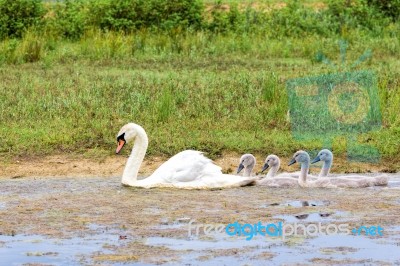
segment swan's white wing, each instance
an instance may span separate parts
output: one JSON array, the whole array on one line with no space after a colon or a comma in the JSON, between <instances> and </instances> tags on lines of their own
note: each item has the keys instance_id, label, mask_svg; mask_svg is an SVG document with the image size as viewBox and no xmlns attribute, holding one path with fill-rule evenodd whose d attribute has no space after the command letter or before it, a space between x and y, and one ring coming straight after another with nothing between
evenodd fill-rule
<instances>
[{"instance_id":1,"label":"swan's white wing","mask_svg":"<svg viewBox=\"0 0 400 266\"><path fill-rule=\"evenodd\" d=\"M217 166L209 159L204 156L201 152L191 150L187 150L177 154L164 163L149 177L140 181L142 187L172 187L188 189L220 188L225 187L237 187L252 184L256 178L252 177L244 177L222 174L221 168Z\"/></svg>"},{"instance_id":2,"label":"swan's white wing","mask_svg":"<svg viewBox=\"0 0 400 266\"><path fill-rule=\"evenodd\" d=\"M221 168L217 166L209 159L204 156L201 152L192 150L187 150L179 153L172 157L158 168L153 174L150 178L151 179L169 183L190 182L198 180L203 176L222 175Z\"/></svg>"}]
</instances>

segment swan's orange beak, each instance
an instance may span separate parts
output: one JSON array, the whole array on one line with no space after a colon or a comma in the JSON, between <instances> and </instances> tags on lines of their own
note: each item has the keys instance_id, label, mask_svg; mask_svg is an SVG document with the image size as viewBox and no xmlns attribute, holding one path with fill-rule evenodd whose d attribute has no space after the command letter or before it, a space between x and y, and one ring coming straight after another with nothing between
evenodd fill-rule
<instances>
[{"instance_id":1,"label":"swan's orange beak","mask_svg":"<svg viewBox=\"0 0 400 266\"><path fill-rule=\"evenodd\" d=\"M121 151L124 146L126 142L125 140L121 139L119 139L118 144L118 146L116 150L116 154L117 154Z\"/></svg>"}]
</instances>

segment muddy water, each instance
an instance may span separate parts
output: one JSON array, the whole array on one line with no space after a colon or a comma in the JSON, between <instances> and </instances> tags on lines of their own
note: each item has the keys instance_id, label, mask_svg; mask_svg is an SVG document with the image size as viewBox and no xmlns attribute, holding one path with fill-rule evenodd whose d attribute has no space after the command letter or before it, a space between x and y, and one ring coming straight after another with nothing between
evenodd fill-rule
<instances>
[{"instance_id":1,"label":"muddy water","mask_svg":"<svg viewBox=\"0 0 400 266\"><path fill-rule=\"evenodd\" d=\"M0 236L0 243L2 243L0 250L0 256L2 261L2 265L7 265L31 263L38 263L53 264L57 265L61 264L68 265L79 265L82 263L89 263L86 258L88 254L92 254L101 251L106 252L102 245L117 243L117 239L111 235L102 233L90 236L82 237L77 237L65 239L50 238L39 235L26 235L4 236Z\"/></svg>"},{"instance_id":2,"label":"muddy water","mask_svg":"<svg viewBox=\"0 0 400 266\"><path fill-rule=\"evenodd\" d=\"M25 178L0 180L0 256L2 265L44 264L49 265L123 265L127 263L135 265L154 264L226 265L305 264L400 264L400 177L392 175L388 187L377 187L365 189L274 189L255 187L208 191L188 191L169 189L154 189L148 190L122 187L117 178ZM247 241L245 236L231 236L224 232L206 235L200 228L197 236L193 230L189 237L189 227L201 224L227 225L235 222L244 223L301 224L307 226L313 224L330 225L348 224L350 229L362 226L380 226L384 229L382 236L353 233L303 235L304 232L283 238L258 235Z\"/></svg>"},{"instance_id":3,"label":"muddy water","mask_svg":"<svg viewBox=\"0 0 400 266\"><path fill-rule=\"evenodd\" d=\"M212 241L186 240L168 238L152 237L148 238L146 243L150 246L162 246L177 250L184 250L189 252L182 256L182 262L190 264L194 260L200 262L206 258L207 264L211 263L216 265L237 263L244 264L251 261L251 265L265 265L266 261L265 257L268 257L267 261L271 264L288 264L320 262L328 263L334 259L344 264L384 263L400 263L400 256L398 253L400 244L399 240L400 232L399 228L389 231L393 234L387 239L348 235L335 235L331 236L323 235L312 238L297 239L291 244L276 239L274 240L257 237L248 242L244 239L227 239L221 238ZM214 257L213 254L217 249L222 251L237 249L239 253L234 256L220 256Z\"/></svg>"}]
</instances>

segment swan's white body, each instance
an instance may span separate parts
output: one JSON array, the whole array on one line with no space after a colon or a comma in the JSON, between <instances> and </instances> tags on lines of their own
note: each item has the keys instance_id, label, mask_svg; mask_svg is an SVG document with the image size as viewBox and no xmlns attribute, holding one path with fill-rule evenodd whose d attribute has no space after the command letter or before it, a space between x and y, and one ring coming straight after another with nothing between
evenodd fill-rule
<instances>
[{"instance_id":1,"label":"swan's white body","mask_svg":"<svg viewBox=\"0 0 400 266\"><path fill-rule=\"evenodd\" d=\"M123 127L118 134L118 140L122 135L122 139L127 142L131 139L134 139L134 146L123 173L122 180L122 184L129 186L148 188L159 187L171 187L189 189L224 188L227 187L236 187L248 185L254 182L254 178L223 174L220 167L215 165L211 160L207 158L199 151L187 150L180 152L161 165L152 175L144 179L138 180L137 177L140 166L144 158L148 144L148 139L145 130L140 126L133 123L129 123ZM116 150L118 154L124 143Z\"/></svg>"},{"instance_id":2,"label":"swan's white body","mask_svg":"<svg viewBox=\"0 0 400 266\"><path fill-rule=\"evenodd\" d=\"M337 184L341 186L346 186L343 184L347 183L352 185L352 187L356 187L358 183L363 185L368 184L367 186L383 186L388 184L388 176L384 174L379 175L374 177L370 176L360 175L356 174L343 176L338 175L336 176L328 176L333 162L333 155L331 151L327 149L324 149L319 152L317 156L312 163L319 161L323 161L323 165L320 172L319 177L320 179L324 178L328 178L332 184Z\"/></svg>"}]
</instances>

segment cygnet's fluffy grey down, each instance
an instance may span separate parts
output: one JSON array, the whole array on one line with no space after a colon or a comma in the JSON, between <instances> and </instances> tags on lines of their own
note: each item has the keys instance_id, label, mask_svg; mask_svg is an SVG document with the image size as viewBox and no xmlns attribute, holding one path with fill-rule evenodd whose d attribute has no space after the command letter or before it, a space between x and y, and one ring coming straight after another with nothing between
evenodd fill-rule
<instances>
[{"instance_id":1,"label":"cygnet's fluffy grey down","mask_svg":"<svg viewBox=\"0 0 400 266\"><path fill-rule=\"evenodd\" d=\"M336 184L336 183L340 184L344 182L348 182L362 180L366 182L371 186L383 186L388 184L388 175L383 174L373 177L369 176L357 175L353 175L339 176L329 177L331 183ZM333 162L333 154L330 150L326 149L322 149L314 159L311 163L315 163L322 160L323 164L319 176L321 178L328 178L329 173Z\"/></svg>"},{"instance_id":2,"label":"cygnet's fluffy grey down","mask_svg":"<svg viewBox=\"0 0 400 266\"><path fill-rule=\"evenodd\" d=\"M301 174L299 178L299 182L300 186L305 187L319 187L334 188L338 187L345 188L359 188L373 186L375 182L374 179L368 178L358 178L356 179L352 178L348 178L344 176L342 177L336 177L332 178L328 177L321 177L316 180L312 181L307 180L307 175L309 168L310 162L310 158L308 153L301 150L296 152L293 156L291 162L288 164L291 165L297 162L301 164ZM313 162L318 160L314 159Z\"/></svg>"}]
</instances>

